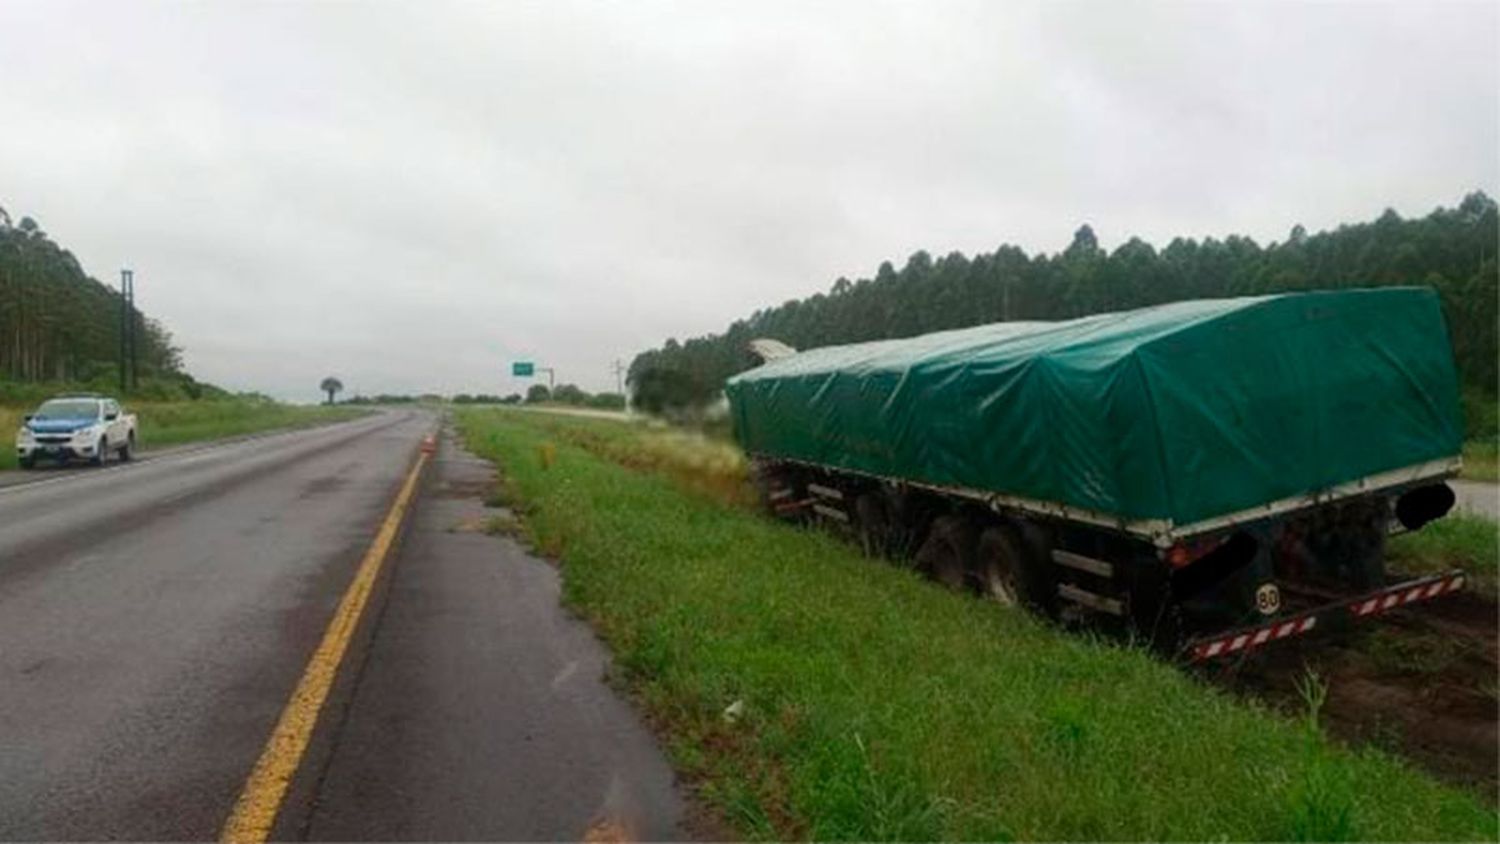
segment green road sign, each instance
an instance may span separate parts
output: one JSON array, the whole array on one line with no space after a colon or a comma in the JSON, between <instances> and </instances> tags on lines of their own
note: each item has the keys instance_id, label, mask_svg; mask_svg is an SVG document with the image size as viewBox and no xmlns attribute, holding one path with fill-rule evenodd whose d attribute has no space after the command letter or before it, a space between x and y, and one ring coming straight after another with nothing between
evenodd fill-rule
<instances>
[{"instance_id":1,"label":"green road sign","mask_svg":"<svg viewBox=\"0 0 1500 844\"><path fill-rule=\"evenodd\" d=\"M512 374L516 377L529 377L533 376L535 367L533 362L514 362L512 368Z\"/></svg>"}]
</instances>

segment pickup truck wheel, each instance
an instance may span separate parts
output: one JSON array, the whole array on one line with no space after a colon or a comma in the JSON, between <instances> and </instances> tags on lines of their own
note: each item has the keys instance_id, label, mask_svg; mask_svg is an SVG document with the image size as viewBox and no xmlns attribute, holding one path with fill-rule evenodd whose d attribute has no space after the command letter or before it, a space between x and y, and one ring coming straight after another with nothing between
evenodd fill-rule
<instances>
[{"instance_id":1,"label":"pickup truck wheel","mask_svg":"<svg viewBox=\"0 0 1500 844\"><path fill-rule=\"evenodd\" d=\"M917 553L916 560L920 568L939 583L951 589L960 590L965 587L968 572L972 570L976 544L974 528L965 520L956 516L941 516L934 521L926 539Z\"/></svg>"},{"instance_id":2,"label":"pickup truck wheel","mask_svg":"<svg viewBox=\"0 0 1500 844\"><path fill-rule=\"evenodd\" d=\"M35 459L31 457L18 458L18 465L23 470L32 470L35 466Z\"/></svg>"},{"instance_id":3,"label":"pickup truck wheel","mask_svg":"<svg viewBox=\"0 0 1500 844\"><path fill-rule=\"evenodd\" d=\"M109 445L107 437L101 437L97 443L94 456L90 459L90 463L94 466L101 467L105 464L109 449Z\"/></svg>"},{"instance_id":4,"label":"pickup truck wheel","mask_svg":"<svg viewBox=\"0 0 1500 844\"><path fill-rule=\"evenodd\" d=\"M126 441L119 451L119 460L123 462L128 462L132 460L135 446L135 436L132 431L128 436Z\"/></svg>"}]
</instances>

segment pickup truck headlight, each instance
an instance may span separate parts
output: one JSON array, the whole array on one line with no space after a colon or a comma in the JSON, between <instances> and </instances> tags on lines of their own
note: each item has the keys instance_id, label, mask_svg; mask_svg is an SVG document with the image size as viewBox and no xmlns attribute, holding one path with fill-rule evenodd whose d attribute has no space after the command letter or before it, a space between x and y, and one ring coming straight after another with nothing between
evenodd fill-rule
<instances>
[{"instance_id":1,"label":"pickup truck headlight","mask_svg":"<svg viewBox=\"0 0 1500 844\"><path fill-rule=\"evenodd\" d=\"M98 430L96 426L89 426L75 430L73 437L74 441L91 444L98 434Z\"/></svg>"},{"instance_id":2,"label":"pickup truck headlight","mask_svg":"<svg viewBox=\"0 0 1500 844\"><path fill-rule=\"evenodd\" d=\"M31 444L33 441L33 435L29 427L24 426L18 430L17 437L17 442L21 444Z\"/></svg>"}]
</instances>

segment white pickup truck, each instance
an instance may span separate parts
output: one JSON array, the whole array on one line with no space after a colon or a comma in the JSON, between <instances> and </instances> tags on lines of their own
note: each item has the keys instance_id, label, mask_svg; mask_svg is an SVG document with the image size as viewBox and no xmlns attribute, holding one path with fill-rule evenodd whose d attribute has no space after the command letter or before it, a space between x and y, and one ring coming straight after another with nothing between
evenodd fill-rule
<instances>
[{"instance_id":1,"label":"white pickup truck","mask_svg":"<svg viewBox=\"0 0 1500 844\"><path fill-rule=\"evenodd\" d=\"M95 466L103 465L113 453L122 461L130 461L136 448L137 424L135 415L124 412L116 400L96 395L75 395L53 398L43 403L33 414L26 416L16 440L18 463L24 469L32 469L39 460L47 459L62 463L75 459L87 460Z\"/></svg>"}]
</instances>

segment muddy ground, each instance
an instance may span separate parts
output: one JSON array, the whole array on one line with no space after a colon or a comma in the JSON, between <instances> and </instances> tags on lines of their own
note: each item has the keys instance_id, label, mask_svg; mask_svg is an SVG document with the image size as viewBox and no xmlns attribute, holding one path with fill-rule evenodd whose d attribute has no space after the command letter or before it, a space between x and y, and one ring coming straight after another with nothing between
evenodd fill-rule
<instances>
[{"instance_id":1,"label":"muddy ground","mask_svg":"<svg viewBox=\"0 0 1500 844\"><path fill-rule=\"evenodd\" d=\"M1471 593L1463 593L1409 610L1396 612L1343 632L1333 632L1290 641L1254 654L1242 663L1199 669L1207 679L1239 694L1260 699L1292 716L1307 712L1298 684L1313 670L1329 690L1320 721L1330 734L1352 745L1373 745L1405 758L1443 780L1466 788L1495 805L1500 781L1500 735L1496 735L1500 701L1496 601Z\"/></svg>"}]
</instances>

